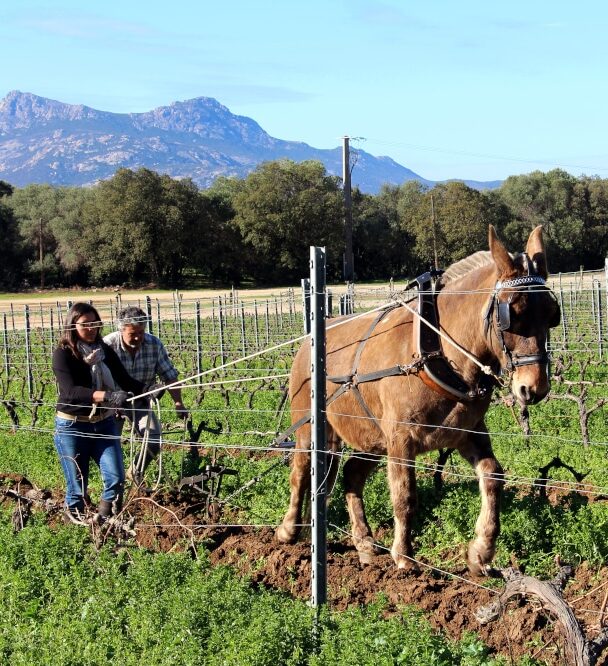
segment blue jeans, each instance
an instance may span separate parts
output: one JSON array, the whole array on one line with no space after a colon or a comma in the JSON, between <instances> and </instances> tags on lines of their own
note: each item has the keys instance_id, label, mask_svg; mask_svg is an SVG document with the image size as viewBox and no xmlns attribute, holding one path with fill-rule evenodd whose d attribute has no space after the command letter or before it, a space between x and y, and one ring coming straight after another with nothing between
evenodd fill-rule
<instances>
[{"instance_id":1,"label":"blue jeans","mask_svg":"<svg viewBox=\"0 0 608 666\"><path fill-rule=\"evenodd\" d=\"M77 421L56 417L54 442L66 481L66 496L65 503L68 509L84 511L84 498L87 492L90 460L94 460L100 470L103 482L101 499L111 502L122 500L125 476L120 437L120 426L118 420L112 417L93 423Z\"/></svg>"}]
</instances>

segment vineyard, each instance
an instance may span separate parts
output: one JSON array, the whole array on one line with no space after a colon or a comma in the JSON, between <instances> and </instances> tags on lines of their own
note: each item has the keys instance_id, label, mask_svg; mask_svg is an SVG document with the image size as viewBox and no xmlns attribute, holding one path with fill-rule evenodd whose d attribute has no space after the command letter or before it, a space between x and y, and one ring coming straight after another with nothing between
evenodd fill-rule
<instances>
[{"instance_id":1,"label":"vineyard","mask_svg":"<svg viewBox=\"0 0 608 666\"><path fill-rule=\"evenodd\" d=\"M383 464L365 488L368 518L382 552L371 565L362 566L351 543L340 474L329 507L328 603L314 639L311 630L309 541L279 546L273 535L289 502L288 465L291 449L276 437L290 425L286 386L293 357L305 334L304 295L291 289L264 300L252 300L236 292L214 299L189 299L176 292L170 299L144 297L126 302L118 295L94 301L110 333L121 305L140 305L148 314L150 331L161 338L179 372L191 421L178 421L167 396L157 405L166 436L162 456L148 470L145 489L128 493L122 515L109 525L88 530L60 525L63 479L52 441L56 391L49 362L69 303L0 307L0 486L3 500L0 592L6 612L0 632L2 663L155 663L312 664L368 663L565 664L564 631L557 619L532 600L511 600L496 622L480 622L479 611L494 602L506 585L501 579L474 579L466 570L464 549L473 532L480 501L475 476L466 462L447 450L416 459L419 507L415 531L418 572L399 572L391 561L392 511ZM552 387L547 400L522 410L505 389L495 393L487 422L495 453L505 470L506 480L496 567L512 568L538 580L554 579L570 564L573 572L562 593L589 641L601 636L608 621L608 483L606 479L608 428L606 424L608 335L605 280L574 275L552 280L552 286L562 311L561 325L551 331ZM398 285L375 288L356 287L328 298L331 312L364 312L394 300ZM129 461L141 444L124 428L124 456ZM78 603L74 626L62 622L61 607ZM129 628L121 643L110 629L121 622ZM83 589L72 591L62 567ZM92 474L91 493L100 492L100 479ZM132 592L109 583L113 576ZM29 630L40 640L26 643Z\"/></svg>"}]
</instances>

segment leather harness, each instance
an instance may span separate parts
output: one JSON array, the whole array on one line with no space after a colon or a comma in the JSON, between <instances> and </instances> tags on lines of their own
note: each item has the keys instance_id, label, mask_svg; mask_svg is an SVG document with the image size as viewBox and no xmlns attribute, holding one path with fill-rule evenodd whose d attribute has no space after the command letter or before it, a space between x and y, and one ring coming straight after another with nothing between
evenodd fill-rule
<instances>
[{"instance_id":1,"label":"leather harness","mask_svg":"<svg viewBox=\"0 0 608 666\"><path fill-rule=\"evenodd\" d=\"M401 307L401 303L392 304L378 313L361 340L355 354L350 374L326 377L328 381L341 386L326 399L327 407L347 391L352 392L364 412L379 429L378 421L365 402L358 387L361 384L393 376L416 375L428 386L441 395L454 401L470 402L484 397L494 384L494 378L484 376L480 384L472 388L455 371L443 353L439 335L426 322L438 328L438 316L436 302L435 278L439 277L443 271L430 271L418 277L406 287L406 291L418 285L418 306L417 353L414 361L407 365L398 364L390 367L366 373L358 373L358 367L366 344L378 324L388 314L397 308ZM273 445L278 445L284 441L299 428L310 421L310 410L284 432L273 440Z\"/></svg>"},{"instance_id":2,"label":"leather harness","mask_svg":"<svg viewBox=\"0 0 608 666\"><path fill-rule=\"evenodd\" d=\"M498 384L495 376L483 375L479 383L472 387L457 373L443 352L439 332L436 280L444 272L433 270L419 276L406 287L406 291L416 286L418 290L417 324L416 333L417 346L415 360L407 365L397 365L367 373L358 373L358 367L366 344L378 324L387 314L400 307L400 303L392 304L379 312L362 338L356 351L350 373L339 376L328 376L327 380L340 386L326 400L327 407L347 391L352 392L367 417L380 429L378 421L365 402L358 387L361 384L393 376L416 375L430 388L444 397L457 402L472 402L483 398ZM524 254L528 275L496 282L493 294L484 314L484 333L488 336L492 320L496 319L494 329L507 359L506 370L511 371L519 366L548 363L548 352L526 355L516 355L506 346L503 333L509 329L511 324L510 307L513 295L505 302L498 300L501 289L528 290L535 286L542 286L552 293L546 286L546 281L539 275L530 271L532 261ZM273 440L273 445L279 446L298 429L310 421L310 410L301 418Z\"/></svg>"}]
</instances>

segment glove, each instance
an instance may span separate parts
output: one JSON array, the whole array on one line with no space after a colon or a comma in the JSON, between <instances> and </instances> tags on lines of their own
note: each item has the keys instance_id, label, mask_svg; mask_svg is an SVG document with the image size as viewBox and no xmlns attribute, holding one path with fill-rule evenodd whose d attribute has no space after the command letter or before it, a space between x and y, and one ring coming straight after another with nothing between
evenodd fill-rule
<instances>
[{"instance_id":1,"label":"glove","mask_svg":"<svg viewBox=\"0 0 608 666\"><path fill-rule=\"evenodd\" d=\"M164 384L158 383L154 383L144 387L143 393L147 393L153 391L154 393L147 397L151 398L155 398L159 400L161 399L165 392Z\"/></svg>"},{"instance_id":2,"label":"glove","mask_svg":"<svg viewBox=\"0 0 608 666\"><path fill-rule=\"evenodd\" d=\"M106 391L104 397L104 404L109 407L118 408L123 407L129 398L133 396L133 394L120 390L115 391Z\"/></svg>"}]
</instances>

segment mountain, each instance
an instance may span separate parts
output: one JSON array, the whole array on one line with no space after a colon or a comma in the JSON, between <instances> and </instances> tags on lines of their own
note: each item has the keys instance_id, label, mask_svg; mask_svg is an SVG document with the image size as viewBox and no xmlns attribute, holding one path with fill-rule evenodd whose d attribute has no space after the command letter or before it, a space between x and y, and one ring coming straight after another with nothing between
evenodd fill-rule
<instances>
[{"instance_id":1,"label":"mountain","mask_svg":"<svg viewBox=\"0 0 608 666\"><path fill-rule=\"evenodd\" d=\"M342 148L316 149L302 142L287 141L271 137L252 119L234 114L213 98L201 97L160 107L144 113L114 113L101 111L82 105L70 105L28 93L13 91L0 101L0 178L16 186L39 182L61 185L89 185L112 176L119 167L134 169L144 167L179 178L189 177L201 187L208 187L218 175L244 177L261 162L286 158L296 161L320 160L331 174L342 176ZM384 183L400 184L413 179L432 187L432 183L386 156L378 157L356 149L356 165L352 173L352 184L369 193L376 193ZM498 186L495 182L471 185L479 189Z\"/></svg>"}]
</instances>

